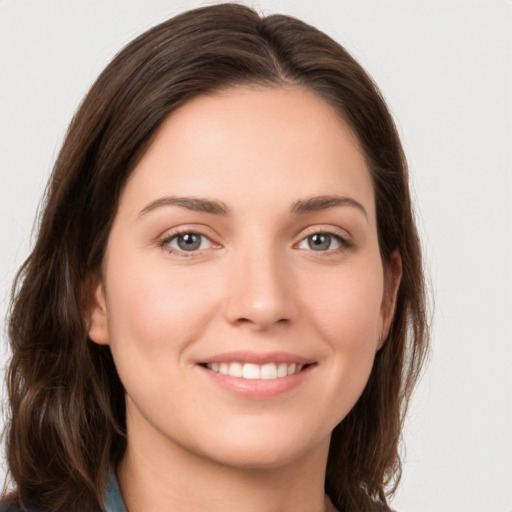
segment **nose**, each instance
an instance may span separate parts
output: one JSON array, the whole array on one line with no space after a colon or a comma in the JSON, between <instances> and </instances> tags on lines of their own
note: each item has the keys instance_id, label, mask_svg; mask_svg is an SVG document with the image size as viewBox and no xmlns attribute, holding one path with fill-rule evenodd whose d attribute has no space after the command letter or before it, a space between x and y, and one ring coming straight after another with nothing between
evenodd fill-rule
<instances>
[{"instance_id":1,"label":"nose","mask_svg":"<svg viewBox=\"0 0 512 512\"><path fill-rule=\"evenodd\" d=\"M248 251L235 257L227 277L229 281L227 299L225 305L225 317L230 324L245 325L253 329L264 331L276 325L288 324L296 318L297 310L294 291L295 286L293 274L287 261L285 255L279 255L277 250L271 248L268 250Z\"/></svg>"}]
</instances>

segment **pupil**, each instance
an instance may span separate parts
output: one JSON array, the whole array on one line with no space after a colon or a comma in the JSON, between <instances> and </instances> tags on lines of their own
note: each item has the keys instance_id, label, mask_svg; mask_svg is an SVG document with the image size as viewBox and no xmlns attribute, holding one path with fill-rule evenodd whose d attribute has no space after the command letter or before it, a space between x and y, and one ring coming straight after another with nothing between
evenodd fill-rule
<instances>
[{"instance_id":1,"label":"pupil","mask_svg":"<svg viewBox=\"0 0 512 512\"><path fill-rule=\"evenodd\" d=\"M312 250L316 250L316 251L328 249L330 245L331 239L330 235L322 234L316 234L311 236L310 235L308 242L309 242L309 246Z\"/></svg>"},{"instance_id":2,"label":"pupil","mask_svg":"<svg viewBox=\"0 0 512 512\"><path fill-rule=\"evenodd\" d=\"M197 250L200 246L201 242L200 236L192 233L188 233L190 234L185 234L178 237L178 245L182 250L187 251Z\"/></svg>"}]
</instances>

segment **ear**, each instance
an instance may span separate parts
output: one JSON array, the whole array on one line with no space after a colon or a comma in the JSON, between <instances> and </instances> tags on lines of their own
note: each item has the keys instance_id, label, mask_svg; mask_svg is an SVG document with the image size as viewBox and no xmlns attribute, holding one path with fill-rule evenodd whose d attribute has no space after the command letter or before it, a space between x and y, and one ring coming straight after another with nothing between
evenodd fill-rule
<instances>
[{"instance_id":1,"label":"ear","mask_svg":"<svg viewBox=\"0 0 512 512\"><path fill-rule=\"evenodd\" d=\"M94 342L101 345L108 345L110 342L110 337L104 287L101 277L97 273L87 277L87 308L86 319L89 338Z\"/></svg>"},{"instance_id":2,"label":"ear","mask_svg":"<svg viewBox=\"0 0 512 512\"><path fill-rule=\"evenodd\" d=\"M384 342L388 336L389 332L395 312L397 296L402 274L402 262L401 257L398 251L394 251L391 256L390 261L385 271L383 300L381 306L381 327L378 346L378 349L382 348Z\"/></svg>"}]
</instances>

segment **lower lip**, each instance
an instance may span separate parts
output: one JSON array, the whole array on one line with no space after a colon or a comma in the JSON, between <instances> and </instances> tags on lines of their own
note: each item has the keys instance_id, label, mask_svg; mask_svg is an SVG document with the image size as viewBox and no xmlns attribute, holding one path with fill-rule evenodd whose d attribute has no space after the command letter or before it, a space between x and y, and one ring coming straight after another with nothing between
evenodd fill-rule
<instances>
[{"instance_id":1,"label":"lower lip","mask_svg":"<svg viewBox=\"0 0 512 512\"><path fill-rule=\"evenodd\" d=\"M297 373L284 377L273 379L246 379L239 377L235 377L215 372L199 364L198 368L217 385L223 389L239 397L254 399L267 399L287 394L299 386L310 373L313 369L314 365L308 366Z\"/></svg>"}]
</instances>

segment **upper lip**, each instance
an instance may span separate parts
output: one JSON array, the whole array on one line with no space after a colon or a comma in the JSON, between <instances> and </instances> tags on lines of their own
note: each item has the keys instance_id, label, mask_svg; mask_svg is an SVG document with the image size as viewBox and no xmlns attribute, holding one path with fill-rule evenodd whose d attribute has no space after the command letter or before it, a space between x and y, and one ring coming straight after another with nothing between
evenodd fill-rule
<instances>
[{"instance_id":1,"label":"upper lip","mask_svg":"<svg viewBox=\"0 0 512 512\"><path fill-rule=\"evenodd\" d=\"M214 355L200 361L200 364L204 364L228 362L251 363L261 365L269 363L285 363L292 364L292 363L305 365L308 364L312 364L316 361L298 355L286 352L265 352L243 351L232 351Z\"/></svg>"}]
</instances>

